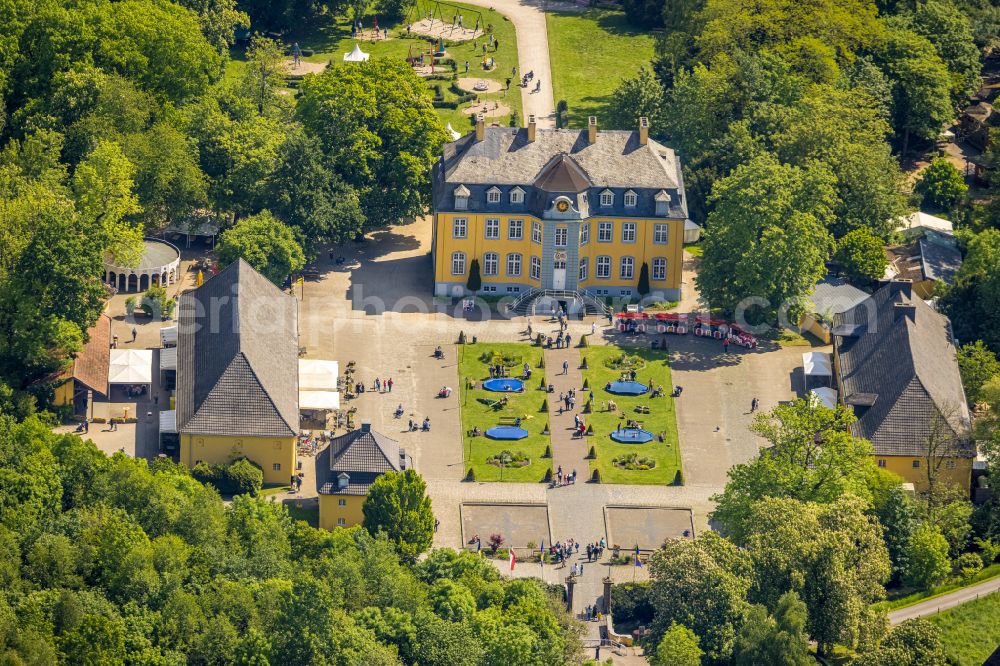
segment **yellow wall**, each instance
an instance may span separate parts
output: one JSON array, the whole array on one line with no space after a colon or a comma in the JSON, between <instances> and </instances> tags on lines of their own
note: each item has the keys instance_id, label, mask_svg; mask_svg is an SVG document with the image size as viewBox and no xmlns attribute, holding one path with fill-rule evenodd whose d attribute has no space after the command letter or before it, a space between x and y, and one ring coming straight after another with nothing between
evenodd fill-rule
<instances>
[{"instance_id":1,"label":"yellow wall","mask_svg":"<svg viewBox=\"0 0 1000 666\"><path fill-rule=\"evenodd\" d=\"M262 467L265 484L288 484L292 474L296 473L296 439L292 437L286 438L240 437L180 434L180 461L190 468L200 461L212 464L224 464L240 457L245 457ZM274 470L274 464L280 465L280 469Z\"/></svg>"},{"instance_id":2,"label":"yellow wall","mask_svg":"<svg viewBox=\"0 0 1000 666\"><path fill-rule=\"evenodd\" d=\"M815 336L828 345L831 341L831 336L830 329L818 321L813 315L807 314L803 314L800 319L799 327L802 332L808 332Z\"/></svg>"},{"instance_id":3,"label":"yellow wall","mask_svg":"<svg viewBox=\"0 0 1000 666\"><path fill-rule=\"evenodd\" d=\"M909 456L883 456L875 455L873 457L879 467L893 473L902 478L904 482L914 483L915 492L923 492L927 490L926 459ZM939 482L957 487L964 491L968 491L971 486L972 458L955 458L944 461L939 471ZM920 468L912 467L915 460L919 462ZM954 463L954 467L949 469L949 463Z\"/></svg>"},{"instance_id":4,"label":"yellow wall","mask_svg":"<svg viewBox=\"0 0 1000 666\"><path fill-rule=\"evenodd\" d=\"M363 523L363 512L362 508L366 497L353 495L331 495L321 494L319 498L319 526L324 529L331 530L339 526L349 527ZM344 518L344 526L337 523L340 518ZM339 506L340 501L344 502L346 506Z\"/></svg>"},{"instance_id":5,"label":"yellow wall","mask_svg":"<svg viewBox=\"0 0 1000 666\"><path fill-rule=\"evenodd\" d=\"M482 269L486 252L495 252L500 255L498 276L482 276L483 284L496 283L540 286L541 280L530 279L530 264L532 255L541 259L543 245L531 241L532 223L544 221L529 215L515 214L464 212L436 213L434 234L435 242L435 282L466 282L472 258L478 259ZM580 288L626 287L637 286L642 263L650 263L653 257L667 258L667 280L650 280L651 290L681 288L683 252L683 220L658 218L594 217L582 222L590 225L590 242L579 246L579 258L588 257L589 279L578 284ZM506 273L506 254L515 252L522 254L521 276L509 277ZM596 256L611 256L611 278L596 279ZM464 252L466 256L466 273L460 276L451 274L451 257L454 252ZM619 279L620 259L624 256L633 257L635 261L632 281ZM510 219L524 219L523 240L508 240L508 223ZM636 243L622 243L621 236L623 222L637 223ZM598 223L614 221L612 242L598 242ZM487 240L485 236L485 222L487 218L500 220L500 238ZM465 218L468 226L466 238L458 239L452 237L452 223L455 218ZM653 244L654 224L669 224L667 244ZM567 266L567 271L578 270L579 266ZM549 219L548 224L561 224Z\"/></svg>"},{"instance_id":6,"label":"yellow wall","mask_svg":"<svg viewBox=\"0 0 1000 666\"><path fill-rule=\"evenodd\" d=\"M70 378L55 388L53 405L60 406L72 405L74 401L73 402L75 384L75 380Z\"/></svg>"}]
</instances>

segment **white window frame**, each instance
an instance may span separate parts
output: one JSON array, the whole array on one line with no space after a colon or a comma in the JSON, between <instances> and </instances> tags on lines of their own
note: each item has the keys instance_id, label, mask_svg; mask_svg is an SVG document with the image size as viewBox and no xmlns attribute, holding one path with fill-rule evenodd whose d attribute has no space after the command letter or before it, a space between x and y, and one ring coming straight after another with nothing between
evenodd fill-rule
<instances>
[{"instance_id":1,"label":"white window frame","mask_svg":"<svg viewBox=\"0 0 1000 666\"><path fill-rule=\"evenodd\" d=\"M524 198L525 192L521 188L517 187L510 191L509 198L510 203L515 204L520 204L524 202Z\"/></svg>"},{"instance_id":2,"label":"white window frame","mask_svg":"<svg viewBox=\"0 0 1000 666\"><path fill-rule=\"evenodd\" d=\"M468 218L453 218L452 223L452 237L455 239L464 239L468 237Z\"/></svg>"},{"instance_id":3,"label":"white window frame","mask_svg":"<svg viewBox=\"0 0 1000 666\"><path fill-rule=\"evenodd\" d=\"M346 499L339 499L338 502L338 506L342 507L346 507L347 503Z\"/></svg>"},{"instance_id":4,"label":"white window frame","mask_svg":"<svg viewBox=\"0 0 1000 666\"><path fill-rule=\"evenodd\" d=\"M634 279L635 271L635 261L633 257L629 256L621 256L619 263L619 279L626 280ZM626 268L628 269L626 273Z\"/></svg>"},{"instance_id":5,"label":"white window frame","mask_svg":"<svg viewBox=\"0 0 1000 666\"><path fill-rule=\"evenodd\" d=\"M498 240L500 237L500 218L486 218L484 224L484 237L488 240Z\"/></svg>"},{"instance_id":6,"label":"white window frame","mask_svg":"<svg viewBox=\"0 0 1000 666\"><path fill-rule=\"evenodd\" d=\"M595 277L599 279L610 279L611 273L612 258L608 255L599 255L596 259Z\"/></svg>"},{"instance_id":7,"label":"white window frame","mask_svg":"<svg viewBox=\"0 0 1000 666\"><path fill-rule=\"evenodd\" d=\"M601 191L599 198L599 202L601 207L609 207L614 205L614 193L609 190Z\"/></svg>"},{"instance_id":8,"label":"white window frame","mask_svg":"<svg viewBox=\"0 0 1000 666\"><path fill-rule=\"evenodd\" d=\"M508 219L508 240L524 240L524 219Z\"/></svg>"},{"instance_id":9,"label":"white window frame","mask_svg":"<svg viewBox=\"0 0 1000 666\"><path fill-rule=\"evenodd\" d=\"M614 221L604 221L598 223L598 236L597 241L600 243L608 243L613 242L614 230Z\"/></svg>"},{"instance_id":10,"label":"white window frame","mask_svg":"<svg viewBox=\"0 0 1000 666\"><path fill-rule=\"evenodd\" d=\"M499 273L499 254L495 252L488 252L484 254L483 261L483 276L497 276ZM492 270L490 265L492 262Z\"/></svg>"},{"instance_id":11,"label":"white window frame","mask_svg":"<svg viewBox=\"0 0 1000 666\"><path fill-rule=\"evenodd\" d=\"M567 247L568 241L568 228L564 227L556 227L554 235L554 247Z\"/></svg>"},{"instance_id":12,"label":"white window frame","mask_svg":"<svg viewBox=\"0 0 1000 666\"><path fill-rule=\"evenodd\" d=\"M509 277L520 277L523 266L523 261L521 253L508 253L506 257L506 275Z\"/></svg>"},{"instance_id":13,"label":"white window frame","mask_svg":"<svg viewBox=\"0 0 1000 666\"><path fill-rule=\"evenodd\" d=\"M669 244L669 225L664 223L653 224L653 244Z\"/></svg>"},{"instance_id":14,"label":"white window frame","mask_svg":"<svg viewBox=\"0 0 1000 666\"><path fill-rule=\"evenodd\" d=\"M451 260L451 274L457 276L465 275L467 266L466 265L466 256L464 252L457 251L452 253ZM457 265L461 267L461 271L456 270Z\"/></svg>"},{"instance_id":15,"label":"white window frame","mask_svg":"<svg viewBox=\"0 0 1000 666\"><path fill-rule=\"evenodd\" d=\"M629 190L624 195L623 199L623 203L625 207L637 207L638 198L637 194L633 191Z\"/></svg>"},{"instance_id":16,"label":"white window frame","mask_svg":"<svg viewBox=\"0 0 1000 666\"><path fill-rule=\"evenodd\" d=\"M342 517L337 518L337 523L338 527L346 527L346 519Z\"/></svg>"},{"instance_id":17,"label":"white window frame","mask_svg":"<svg viewBox=\"0 0 1000 666\"><path fill-rule=\"evenodd\" d=\"M580 229L580 245L588 244L590 239L590 222L581 224Z\"/></svg>"},{"instance_id":18,"label":"white window frame","mask_svg":"<svg viewBox=\"0 0 1000 666\"><path fill-rule=\"evenodd\" d=\"M651 280L663 281L667 279L667 259L664 257L653 257L651 263Z\"/></svg>"},{"instance_id":19,"label":"white window frame","mask_svg":"<svg viewBox=\"0 0 1000 666\"><path fill-rule=\"evenodd\" d=\"M637 224L634 222L624 222L622 225L622 243L635 243L637 236Z\"/></svg>"},{"instance_id":20,"label":"white window frame","mask_svg":"<svg viewBox=\"0 0 1000 666\"><path fill-rule=\"evenodd\" d=\"M499 188L494 187L487 190L487 203L492 204L497 204L501 202L502 194Z\"/></svg>"},{"instance_id":21,"label":"white window frame","mask_svg":"<svg viewBox=\"0 0 1000 666\"><path fill-rule=\"evenodd\" d=\"M541 262L540 258L536 256L532 256L530 259L530 278L533 280L541 280Z\"/></svg>"},{"instance_id":22,"label":"white window frame","mask_svg":"<svg viewBox=\"0 0 1000 666\"><path fill-rule=\"evenodd\" d=\"M531 241L534 243L541 244L543 238L542 227L541 223L533 221L532 223L531 236Z\"/></svg>"},{"instance_id":23,"label":"white window frame","mask_svg":"<svg viewBox=\"0 0 1000 666\"><path fill-rule=\"evenodd\" d=\"M589 261L587 257L582 257L579 262L578 281L581 282L587 281L589 278Z\"/></svg>"}]
</instances>

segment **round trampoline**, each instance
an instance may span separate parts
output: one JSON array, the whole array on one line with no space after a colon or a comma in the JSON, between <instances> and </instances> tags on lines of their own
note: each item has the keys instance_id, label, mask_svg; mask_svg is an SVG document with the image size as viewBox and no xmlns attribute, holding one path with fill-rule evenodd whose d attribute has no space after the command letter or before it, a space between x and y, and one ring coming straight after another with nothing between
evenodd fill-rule
<instances>
[{"instance_id":1,"label":"round trampoline","mask_svg":"<svg viewBox=\"0 0 1000 666\"><path fill-rule=\"evenodd\" d=\"M649 390L647 386L637 381L616 381L611 383L606 387L609 392L621 395L640 395L645 393Z\"/></svg>"},{"instance_id":2,"label":"round trampoline","mask_svg":"<svg viewBox=\"0 0 1000 666\"><path fill-rule=\"evenodd\" d=\"M528 437L528 431L524 428L513 426L496 426L486 430L485 435L491 439L500 440L519 440Z\"/></svg>"},{"instance_id":3,"label":"round trampoline","mask_svg":"<svg viewBox=\"0 0 1000 666\"><path fill-rule=\"evenodd\" d=\"M483 388L490 391L499 392L522 392L524 389L524 383L522 380L513 378L493 378L483 382Z\"/></svg>"},{"instance_id":4,"label":"round trampoline","mask_svg":"<svg viewBox=\"0 0 1000 666\"><path fill-rule=\"evenodd\" d=\"M613 431L610 436L616 442L628 444L640 444L652 441L654 437L653 433L642 429L629 428Z\"/></svg>"}]
</instances>

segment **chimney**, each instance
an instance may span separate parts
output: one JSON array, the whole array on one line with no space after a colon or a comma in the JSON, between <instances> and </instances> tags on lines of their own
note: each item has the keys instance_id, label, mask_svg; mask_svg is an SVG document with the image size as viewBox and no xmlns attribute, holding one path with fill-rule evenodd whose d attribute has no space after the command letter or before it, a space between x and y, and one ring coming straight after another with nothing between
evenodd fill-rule
<instances>
[{"instance_id":1,"label":"chimney","mask_svg":"<svg viewBox=\"0 0 1000 666\"><path fill-rule=\"evenodd\" d=\"M479 142L483 141L485 137L485 121L482 112L476 116L475 135L476 141Z\"/></svg>"},{"instance_id":2,"label":"chimney","mask_svg":"<svg viewBox=\"0 0 1000 666\"><path fill-rule=\"evenodd\" d=\"M912 279L897 278L889 281L888 286L892 295L897 295L901 294L907 298L911 298L912 294Z\"/></svg>"},{"instance_id":3,"label":"chimney","mask_svg":"<svg viewBox=\"0 0 1000 666\"><path fill-rule=\"evenodd\" d=\"M362 433L367 433L371 432L371 426L370 422L363 422L361 423L361 427L360 429Z\"/></svg>"},{"instance_id":4,"label":"chimney","mask_svg":"<svg viewBox=\"0 0 1000 666\"><path fill-rule=\"evenodd\" d=\"M533 113L528 116L527 133L527 142L534 142L536 138L536 132L537 126L536 121L536 117Z\"/></svg>"},{"instance_id":5,"label":"chimney","mask_svg":"<svg viewBox=\"0 0 1000 666\"><path fill-rule=\"evenodd\" d=\"M588 143L591 145L595 144L597 139L597 116L589 116L588 121Z\"/></svg>"},{"instance_id":6,"label":"chimney","mask_svg":"<svg viewBox=\"0 0 1000 666\"><path fill-rule=\"evenodd\" d=\"M896 302L894 305L894 319L898 320L904 317L908 318L911 322L915 321L916 306L911 302Z\"/></svg>"},{"instance_id":7,"label":"chimney","mask_svg":"<svg viewBox=\"0 0 1000 666\"><path fill-rule=\"evenodd\" d=\"M649 125L647 117L639 117L639 144L643 146L648 145L648 133Z\"/></svg>"}]
</instances>

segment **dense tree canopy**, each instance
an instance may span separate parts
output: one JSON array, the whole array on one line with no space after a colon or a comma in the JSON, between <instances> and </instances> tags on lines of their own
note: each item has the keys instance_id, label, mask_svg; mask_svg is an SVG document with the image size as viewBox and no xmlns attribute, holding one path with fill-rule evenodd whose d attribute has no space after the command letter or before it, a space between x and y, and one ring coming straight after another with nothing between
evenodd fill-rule
<instances>
[{"instance_id":1,"label":"dense tree canopy","mask_svg":"<svg viewBox=\"0 0 1000 666\"><path fill-rule=\"evenodd\" d=\"M223 233L220 237L216 251L220 264L227 265L241 257L256 270L276 284L281 285L288 276L302 269L305 263L304 254L291 229L276 219L268 211L245 218Z\"/></svg>"}]
</instances>

